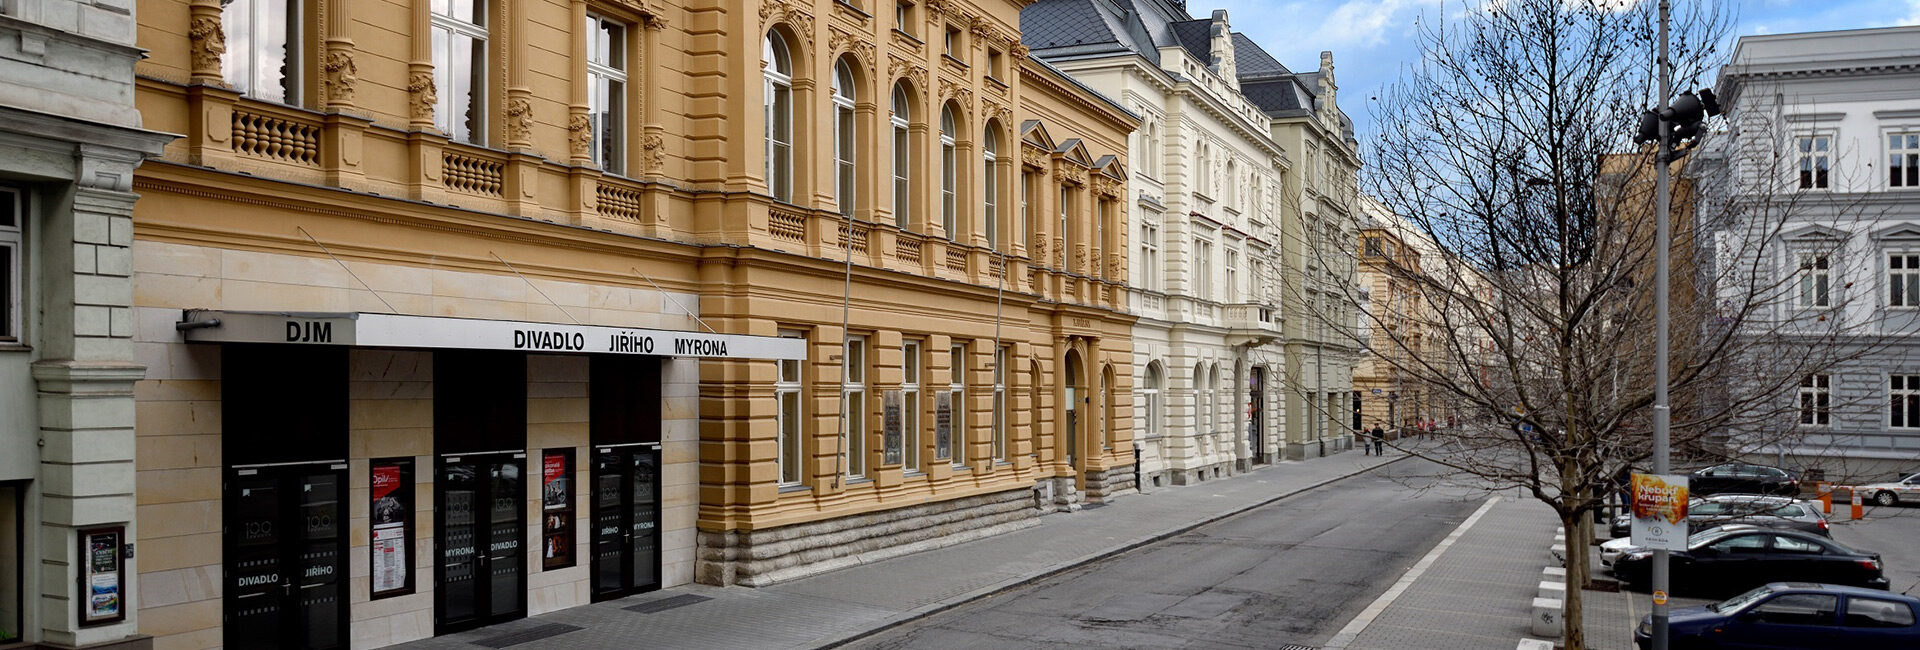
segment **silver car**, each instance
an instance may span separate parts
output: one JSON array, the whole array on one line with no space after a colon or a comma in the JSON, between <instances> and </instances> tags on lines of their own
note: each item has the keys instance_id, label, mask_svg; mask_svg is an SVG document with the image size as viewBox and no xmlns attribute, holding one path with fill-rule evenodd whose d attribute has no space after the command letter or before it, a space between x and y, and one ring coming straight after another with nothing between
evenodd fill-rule
<instances>
[{"instance_id":1,"label":"silver car","mask_svg":"<svg viewBox=\"0 0 1920 650\"><path fill-rule=\"evenodd\" d=\"M1690 500L1688 515L1690 530L1701 530L1725 524L1750 524L1768 527L1793 529L1823 536L1831 537L1830 524L1816 502L1793 499L1789 497L1742 494L1722 494ZM1616 538L1630 534L1630 513L1615 516L1610 530ZM1914 498L1920 501L1920 492Z\"/></svg>"},{"instance_id":2,"label":"silver car","mask_svg":"<svg viewBox=\"0 0 1920 650\"><path fill-rule=\"evenodd\" d=\"M1881 506L1892 506L1903 502L1912 503L1920 502L1920 472L1903 477L1900 481L1864 485L1854 488L1866 498Z\"/></svg>"}]
</instances>

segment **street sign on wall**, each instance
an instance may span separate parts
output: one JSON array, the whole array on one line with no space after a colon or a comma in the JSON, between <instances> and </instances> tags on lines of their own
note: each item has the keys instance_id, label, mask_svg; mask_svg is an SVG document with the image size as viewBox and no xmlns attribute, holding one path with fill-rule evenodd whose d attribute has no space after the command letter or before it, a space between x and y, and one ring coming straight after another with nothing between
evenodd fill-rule
<instances>
[{"instance_id":1,"label":"street sign on wall","mask_svg":"<svg viewBox=\"0 0 1920 650\"><path fill-rule=\"evenodd\" d=\"M1685 550L1688 536L1688 477L1684 475L1655 475L1634 473L1631 477L1631 501L1632 507L1631 538L1634 545L1652 549Z\"/></svg>"}]
</instances>

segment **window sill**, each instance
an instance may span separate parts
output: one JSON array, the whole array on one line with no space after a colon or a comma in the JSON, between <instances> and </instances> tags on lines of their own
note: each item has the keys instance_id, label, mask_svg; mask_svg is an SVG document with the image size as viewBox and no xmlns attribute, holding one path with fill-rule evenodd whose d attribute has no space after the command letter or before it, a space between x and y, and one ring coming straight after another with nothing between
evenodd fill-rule
<instances>
[{"instance_id":1,"label":"window sill","mask_svg":"<svg viewBox=\"0 0 1920 650\"><path fill-rule=\"evenodd\" d=\"M778 486L777 491L778 494L785 494L803 492L812 492L812 487L804 483L794 483L796 484L782 485Z\"/></svg>"},{"instance_id":2,"label":"window sill","mask_svg":"<svg viewBox=\"0 0 1920 650\"><path fill-rule=\"evenodd\" d=\"M0 341L0 353L13 352L28 352L32 351L32 346L14 341Z\"/></svg>"},{"instance_id":3,"label":"window sill","mask_svg":"<svg viewBox=\"0 0 1920 650\"><path fill-rule=\"evenodd\" d=\"M895 36L909 40L915 45L922 45L926 44L923 40L911 33L896 28L891 31Z\"/></svg>"},{"instance_id":4,"label":"window sill","mask_svg":"<svg viewBox=\"0 0 1920 650\"><path fill-rule=\"evenodd\" d=\"M942 59L946 62L956 66L964 70L970 67L966 62L956 57L949 53L942 53Z\"/></svg>"}]
</instances>

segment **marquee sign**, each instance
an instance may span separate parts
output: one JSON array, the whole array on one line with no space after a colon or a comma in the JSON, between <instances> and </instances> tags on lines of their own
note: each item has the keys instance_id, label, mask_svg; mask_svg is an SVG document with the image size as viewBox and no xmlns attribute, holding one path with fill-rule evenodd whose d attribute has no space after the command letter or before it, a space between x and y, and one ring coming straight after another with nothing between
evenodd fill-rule
<instances>
[{"instance_id":1,"label":"marquee sign","mask_svg":"<svg viewBox=\"0 0 1920 650\"><path fill-rule=\"evenodd\" d=\"M803 339L598 326L367 313L244 312L188 309L181 324L188 342L260 343L402 348L474 349L566 353L758 359L805 360L807 352Z\"/></svg>"}]
</instances>

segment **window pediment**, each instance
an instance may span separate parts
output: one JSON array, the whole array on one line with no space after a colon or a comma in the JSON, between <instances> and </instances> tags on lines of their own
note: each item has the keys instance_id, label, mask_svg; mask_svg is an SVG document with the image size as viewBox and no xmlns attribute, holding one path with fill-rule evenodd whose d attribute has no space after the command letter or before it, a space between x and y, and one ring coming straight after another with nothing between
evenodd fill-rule
<instances>
[{"instance_id":1,"label":"window pediment","mask_svg":"<svg viewBox=\"0 0 1920 650\"><path fill-rule=\"evenodd\" d=\"M1813 224L1787 231L1781 235L1781 239L1789 242L1802 243L1829 243L1843 241L1850 237L1850 233L1844 230L1823 225Z\"/></svg>"},{"instance_id":2,"label":"window pediment","mask_svg":"<svg viewBox=\"0 0 1920 650\"><path fill-rule=\"evenodd\" d=\"M1873 232L1870 237L1877 241L1889 241L1920 242L1920 224L1912 223L1899 223Z\"/></svg>"}]
</instances>

